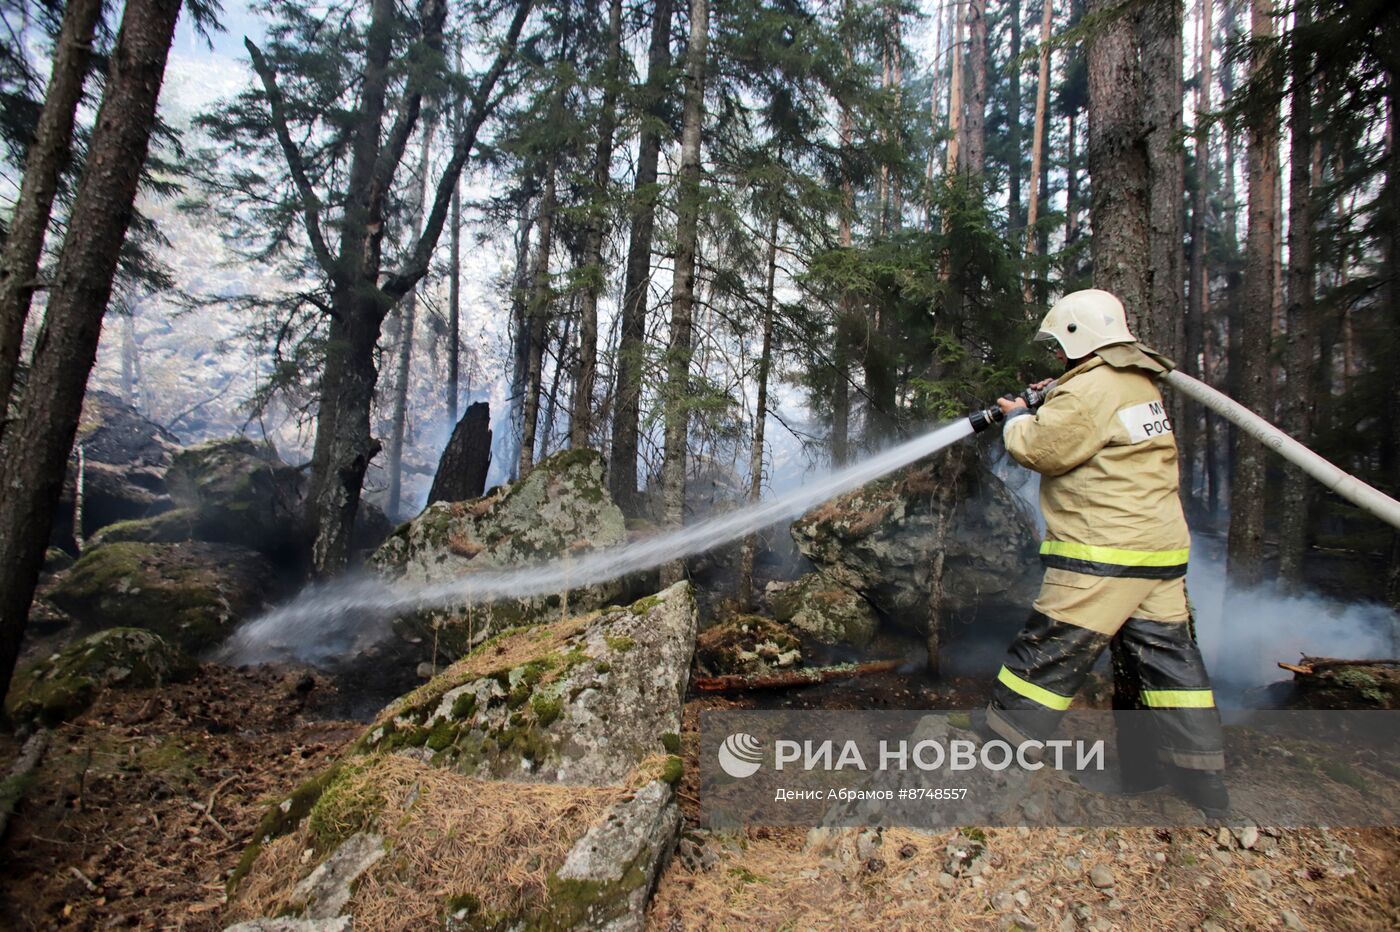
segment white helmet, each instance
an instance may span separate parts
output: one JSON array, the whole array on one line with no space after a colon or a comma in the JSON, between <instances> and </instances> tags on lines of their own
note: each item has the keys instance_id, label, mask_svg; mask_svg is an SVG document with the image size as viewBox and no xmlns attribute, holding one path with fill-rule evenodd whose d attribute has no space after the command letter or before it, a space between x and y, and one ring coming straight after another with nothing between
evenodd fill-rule
<instances>
[{"instance_id":1,"label":"white helmet","mask_svg":"<svg viewBox=\"0 0 1400 932\"><path fill-rule=\"evenodd\" d=\"M1095 350L1108 345L1136 341L1127 326L1124 307L1117 297L1105 290L1087 289L1068 294L1055 303L1043 319L1035 339L1039 341L1056 340L1069 360L1081 359Z\"/></svg>"}]
</instances>

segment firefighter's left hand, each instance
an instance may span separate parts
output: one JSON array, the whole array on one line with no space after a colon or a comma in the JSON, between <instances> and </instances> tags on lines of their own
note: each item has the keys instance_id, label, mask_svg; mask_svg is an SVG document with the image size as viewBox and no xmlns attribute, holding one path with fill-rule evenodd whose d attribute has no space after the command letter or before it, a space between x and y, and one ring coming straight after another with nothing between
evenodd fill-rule
<instances>
[{"instance_id":1,"label":"firefighter's left hand","mask_svg":"<svg viewBox=\"0 0 1400 932\"><path fill-rule=\"evenodd\" d=\"M1017 408L1027 408L1025 400L1019 397L1013 398L1008 398L1005 397L997 399L997 404L1004 416Z\"/></svg>"}]
</instances>

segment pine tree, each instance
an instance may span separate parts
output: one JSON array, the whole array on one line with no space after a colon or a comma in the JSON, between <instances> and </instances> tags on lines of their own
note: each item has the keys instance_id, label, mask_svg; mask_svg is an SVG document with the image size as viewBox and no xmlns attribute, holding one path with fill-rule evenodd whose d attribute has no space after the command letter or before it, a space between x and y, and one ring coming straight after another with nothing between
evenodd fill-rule
<instances>
[{"instance_id":1,"label":"pine tree","mask_svg":"<svg viewBox=\"0 0 1400 932\"><path fill-rule=\"evenodd\" d=\"M8 691L63 482L90 372L148 150L166 62L181 4L180 0L129 0L123 11L122 25L110 66L85 165L73 199L73 213L85 222L67 226L24 396L0 443L0 486L8 491L0 505L0 695Z\"/></svg>"}]
</instances>

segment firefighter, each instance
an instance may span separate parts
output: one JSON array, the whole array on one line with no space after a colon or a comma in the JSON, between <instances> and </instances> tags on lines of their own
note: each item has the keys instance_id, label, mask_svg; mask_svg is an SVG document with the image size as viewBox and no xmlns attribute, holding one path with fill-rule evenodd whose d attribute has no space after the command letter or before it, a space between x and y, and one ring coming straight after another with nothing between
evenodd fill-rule
<instances>
[{"instance_id":1,"label":"firefighter","mask_svg":"<svg viewBox=\"0 0 1400 932\"><path fill-rule=\"evenodd\" d=\"M1041 473L1040 500L1047 531L1039 553L1046 572L1029 621L1011 646L993 688L986 726L1010 742L1048 738L1105 647L1111 648L1115 672L1114 709L1145 709L1119 726L1120 791L1137 793L1166 784L1211 817L1223 817L1228 809L1220 721L1194 632L1184 585L1190 540L1178 491L1177 452L1172 425L1154 379L1171 365L1137 343L1128 328L1122 303L1107 291L1092 289L1065 295L1045 316L1036 340L1050 341L1066 369L1035 414L1020 400L1002 399L1005 447L1016 461Z\"/></svg>"}]
</instances>

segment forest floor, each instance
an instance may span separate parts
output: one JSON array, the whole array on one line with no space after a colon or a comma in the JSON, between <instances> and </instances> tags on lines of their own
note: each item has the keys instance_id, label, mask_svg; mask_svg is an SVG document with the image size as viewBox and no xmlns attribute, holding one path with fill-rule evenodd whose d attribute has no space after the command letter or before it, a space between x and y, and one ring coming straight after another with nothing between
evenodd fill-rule
<instances>
[{"instance_id":1,"label":"forest floor","mask_svg":"<svg viewBox=\"0 0 1400 932\"><path fill-rule=\"evenodd\" d=\"M1204 829L974 829L928 833L890 829L874 857L856 855L852 847L811 851L806 830L756 828L727 839L707 838L707 861L673 857L647 917L654 929L898 928L1185 929L1247 928L1390 929L1400 927L1400 830L1283 830L1249 851ZM206 664L191 682L157 690L107 691L84 716L53 731L36 780L0 849L0 898L7 906L0 926L21 929L217 929L225 926L224 884L267 806L332 760L363 726L320 716L339 705L332 682L297 670L234 670ZM790 708L971 707L985 687L971 678L934 689L915 675L886 674L859 682L735 698L699 696L687 703L682 741L688 764L680 789L688 836L696 838L698 721L702 709L783 705ZM972 839L986 848L975 874L942 881L948 845ZM0 739L0 767L8 768L19 747ZM1101 864L1111 872L1112 884L1097 887L1089 874Z\"/></svg>"},{"instance_id":2,"label":"forest floor","mask_svg":"<svg viewBox=\"0 0 1400 932\"><path fill-rule=\"evenodd\" d=\"M7 905L0 926L21 929L147 928L200 930L221 928L227 876L237 863L267 805L330 762L364 727L356 722L318 720L315 711L335 688L318 675L267 668L240 670L205 664L190 682L157 689L103 692L93 707L76 720L54 729L33 783L0 848L0 901ZM18 749L12 739L0 739L0 764L6 772Z\"/></svg>"}]
</instances>

